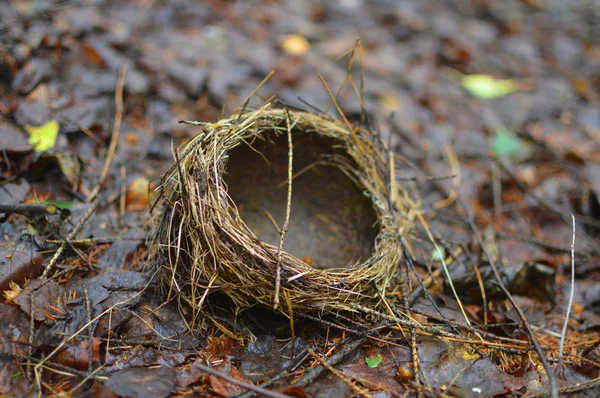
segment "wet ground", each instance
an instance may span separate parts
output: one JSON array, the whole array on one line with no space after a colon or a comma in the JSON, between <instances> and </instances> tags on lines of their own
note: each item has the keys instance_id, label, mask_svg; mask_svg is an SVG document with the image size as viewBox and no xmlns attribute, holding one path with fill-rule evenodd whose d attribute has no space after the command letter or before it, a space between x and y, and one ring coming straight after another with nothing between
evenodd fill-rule
<instances>
[{"instance_id":1,"label":"wet ground","mask_svg":"<svg viewBox=\"0 0 600 398\"><path fill-rule=\"evenodd\" d=\"M598 396L600 311L600 3L588 0L562 0L308 1L85 1L10 0L0 3L0 289L5 293L0 308L0 393L12 396L60 394L150 397L245 394L253 385L271 381L256 392L297 396L392 396L422 393L429 396L506 396L549 393L554 380L559 391ZM163 305L144 267L153 226L149 208L153 189L173 161L173 150L199 131L177 120L216 121L239 107L271 70L275 72L249 103L254 108L274 94L288 105L337 115L318 74L334 92L344 84L337 101L346 116L357 121L362 111L358 95L345 78L361 81L360 56L348 67L358 37L362 46L364 73L364 105L372 127L388 140L396 155L398 181L424 209L409 238L415 273L411 273L411 316L423 325L471 324L465 335L478 336L491 344L469 344L420 329L415 338L392 327L373 332L354 325L349 331L315 320L302 319L296 339L292 341L288 321L260 308L235 318L223 307L191 332L175 303ZM575 289L570 307L571 246L574 238ZM389 300L399 300L400 288L390 285ZM559 363L560 335L565 335L563 358ZM561 331L568 307L570 316L566 334ZM548 376L548 369L565 368L559 376ZM428 285L424 296L419 279ZM511 293L512 304L501 285Z\"/></svg>"}]
</instances>

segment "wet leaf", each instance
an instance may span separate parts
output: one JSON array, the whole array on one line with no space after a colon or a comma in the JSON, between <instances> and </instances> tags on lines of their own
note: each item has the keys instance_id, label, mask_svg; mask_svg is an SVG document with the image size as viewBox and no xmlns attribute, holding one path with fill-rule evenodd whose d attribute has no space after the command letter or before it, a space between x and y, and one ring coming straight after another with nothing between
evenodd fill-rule
<instances>
[{"instance_id":1,"label":"wet leaf","mask_svg":"<svg viewBox=\"0 0 600 398\"><path fill-rule=\"evenodd\" d=\"M0 203L7 204L15 205L24 201L26 198L30 190L30 184L25 180L19 180L14 182L3 185L0 191Z\"/></svg>"},{"instance_id":2,"label":"wet leaf","mask_svg":"<svg viewBox=\"0 0 600 398\"><path fill-rule=\"evenodd\" d=\"M229 382L217 376L211 374L208 376L208 380L214 393L220 396L226 397L242 393L246 390L238 385ZM229 359L227 359L214 367L215 369L241 381L248 382L237 368L231 363Z\"/></svg>"},{"instance_id":3,"label":"wet leaf","mask_svg":"<svg viewBox=\"0 0 600 398\"><path fill-rule=\"evenodd\" d=\"M296 34L285 35L281 43L282 48L287 54L295 56L300 56L306 54L310 49L310 44L308 40L304 37L300 35Z\"/></svg>"},{"instance_id":4,"label":"wet leaf","mask_svg":"<svg viewBox=\"0 0 600 398\"><path fill-rule=\"evenodd\" d=\"M47 282L38 279L34 279L28 284L13 301L16 304L26 313L34 317L38 321L44 321L48 318L49 320L56 312L56 307L53 308L59 300L59 296L63 293L63 289L56 283L51 281ZM33 301L34 309L31 308L31 294L33 297Z\"/></svg>"},{"instance_id":5,"label":"wet leaf","mask_svg":"<svg viewBox=\"0 0 600 398\"><path fill-rule=\"evenodd\" d=\"M85 340L77 343L73 342L68 344L59 352L55 356L51 358L52 362L80 370L85 370L89 365L90 360L97 367L100 363L100 347L102 343L99 338L93 338L91 344L91 350L90 347L90 340Z\"/></svg>"},{"instance_id":6,"label":"wet leaf","mask_svg":"<svg viewBox=\"0 0 600 398\"><path fill-rule=\"evenodd\" d=\"M496 130L496 131L493 139L491 143L491 148L494 154L500 157L516 157L523 153L524 149L524 145L522 140L515 134L505 128L500 128Z\"/></svg>"},{"instance_id":7,"label":"wet leaf","mask_svg":"<svg viewBox=\"0 0 600 398\"><path fill-rule=\"evenodd\" d=\"M369 368L373 368L377 367L382 360L382 355L380 354L373 358L370 358L366 357L365 360L366 363Z\"/></svg>"},{"instance_id":8,"label":"wet leaf","mask_svg":"<svg viewBox=\"0 0 600 398\"><path fill-rule=\"evenodd\" d=\"M21 372L22 368L18 363L18 358L28 354L29 317L17 307L9 304L0 303L0 351L3 355L0 359L0 389L2 396L10 397L26 396L31 383L23 376ZM37 328L33 332L37 334Z\"/></svg>"},{"instance_id":9,"label":"wet leaf","mask_svg":"<svg viewBox=\"0 0 600 398\"><path fill-rule=\"evenodd\" d=\"M5 240L0 243L0 263L4 262L0 268L0 291L5 291L11 289L10 284L11 281L22 285L28 279L34 277L40 268L43 260L41 255L33 249L30 243L23 241L14 242L10 240Z\"/></svg>"},{"instance_id":10,"label":"wet leaf","mask_svg":"<svg viewBox=\"0 0 600 398\"><path fill-rule=\"evenodd\" d=\"M169 395L175 386L175 371L169 367L162 367L158 368L129 368L121 370L115 373L106 381L105 386L119 395L137 398L156 398L165 397Z\"/></svg>"},{"instance_id":11,"label":"wet leaf","mask_svg":"<svg viewBox=\"0 0 600 398\"><path fill-rule=\"evenodd\" d=\"M59 129L59 123L55 120L51 120L43 125L38 127L27 125L25 126L25 130L30 134L29 143L35 146L35 151L39 152L43 152L50 149L54 147L58 135Z\"/></svg>"},{"instance_id":12,"label":"wet leaf","mask_svg":"<svg viewBox=\"0 0 600 398\"><path fill-rule=\"evenodd\" d=\"M518 84L515 78L500 80L490 76L482 74L476 74L472 75L466 75L461 78L461 86L478 98L491 99L502 97L511 93L518 89Z\"/></svg>"},{"instance_id":13,"label":"wet leaf","mask_svg":"<svg viewBox=\"0 0 600 398\"><path fill-rule=\"evenodd\" d=\"M32 149L30 144L28 144L26 135L12 124L4 120L0 120L0 149L9 151L20 152L24 152L29 151Z\"/></svg>"}]
</instances>

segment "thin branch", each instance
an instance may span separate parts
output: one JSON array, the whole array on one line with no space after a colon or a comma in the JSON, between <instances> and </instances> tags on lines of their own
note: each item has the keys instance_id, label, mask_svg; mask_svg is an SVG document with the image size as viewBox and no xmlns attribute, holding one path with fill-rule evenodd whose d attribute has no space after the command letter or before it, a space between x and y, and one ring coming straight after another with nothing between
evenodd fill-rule
<instances>
[{"instance_id":1,"label":"thin branch","mask_svg":"<svg viewBox=\"0 0 600 398\"><path fill-rule=\"evenodd\" d=\"M562 373L563 361L563 353L564 345L568 324L570 313L572 306L575 287L575 231L576 223L575 218L573 214L571 214L572 220L572 232L571 255L571 283L570 292L566 315L564 324L562 329L559 350L559 355L558 360L557 371Z\"/></svg>"},{"instance_id":2,"label":"thin branch","mask_svg":"<svg viewBox=\"0 0 600 398\"><path fill-rule=\"evenodd\" d=\"M51 203L44 203L22 204L12 204L0 203L0 213L32 214L52 214L56 213L61 210L55 204Z\"/></svg>"},{"instance_id":3,"label":"thin branch","mask_svg":"<svg viewBox=\"0 0 600 398\"><path fill-rule=\"evenodd\" d=\"M278 398L289 398L288 395L283 394L273 391L268 390L233 377L217 370L213 369L198 362L195 362L194 366L205 372L220 378L228 382L229 383L234 384L246 389L246 390L250 390L267 397Z\"/></svg>"},{"instance_id":4,"label":"thin branch","mask_svg":"<svg viewBox=\"0 0 600 398\"><path fill-rule=\"evenodd\" d=\"M90 207L81 219L69 234L57 250L53 256L50 261L46 266L42 274L41 278L46 279L49 272L54 266L60 257L67 246L67 242L71 242L81 230L86 223L93 214L98 206L100 202L97 197L96 197Z\"/></svg>"},{"instance_id":5,"label":"thin branch","mask_svg":"<svg viewBox=\"0 0 600 398\"><path fill-rule=\"evenodd\" d=\"M517 304L505 285L499 272L497 267L487 249L479 232L475 226L472 213L462 198L459 197L461 204L467 213L468 222L472 231L488 261L500 288L504 293L513 307L517 312L524 326L528 336L538 355L548 378L552 398L558 398L557 382L553 372L548 363L547 359L544 354L542 348L536 338L530 325L521 309Z\"/></svg>"},{"instance_id":6,"label":"thin branch","mask_svg":"<svg viewBox=\"0 0 600 398\"><path fill-rule=\"evenodd\" d=\"M110 166L115 154L117 144L119 139L120 131L124 108L123 103L123 92L125 77L126 65L122 65L119 69L115 92L115 104L116 108L115 117L111 139L104 166L98 183L91 192L87 198L86 202L89 203L96 197L103 185L106 179Z\"/></svg>"},{"instance_id":7,"label":"thin branch","mask_svg":"<svg viewBox=\"0 0 600 398\"><path fill-rule=\"evenodd\" d=\"M278 250L278 256L276 273L275 292L273 305L273 309L277 309L279 305L279 294L281 282L281 267L284 241L288 230L291 210L293 170L293 153L292 130L290 116L286 107L285 109L288 145L288 183L287 196L285 220L280 232L280 240Z\"/></svg>"},{"instance_id":8,"label":"thin branch","mask_svg":"<svg viewBox=\"0 0 600 398\"><path fill-rule=\"evenodd\" d=\"M248 96L244 102L242 107L238 115L237 121L239 122L240 119L245 111L248 104L251 99L264 84L272 77L275 72L271 71L261 82L259 85L254 88L254 89Z\"/></svg>"}]
</instances>

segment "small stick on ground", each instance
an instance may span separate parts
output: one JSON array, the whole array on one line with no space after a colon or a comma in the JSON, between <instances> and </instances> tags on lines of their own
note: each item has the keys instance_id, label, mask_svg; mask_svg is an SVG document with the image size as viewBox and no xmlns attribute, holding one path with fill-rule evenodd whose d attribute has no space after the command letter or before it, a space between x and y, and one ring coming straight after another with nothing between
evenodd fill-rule
<instances>
[{"instance_id":1,"label":"small stick on ground","mask_svg":"<svg viewBox=\"0 0 600 398\"><path fill-rule=\"evenodd\" d=\"M46 279L50 270L52 269L60 257L67 246L67 242L71 242L81 230L95 211L98 206L100 202L96 197L94 201L88 210L81 219L57 250L54 255L46 266L42 274L41 279Z\"/></svg>"},{"instance_id":2,"label":"small stick on ground","mask_svg":"<svg viewBox=\"0 0 600 398\"><path fill-rule=\"evenodd\" d=\"M558 398L558 390L555 375L550 367L542 349L533 332L530 325L521 309L516 303L512 295L508 290L502 280L502 278L491 256L486 248L482 238L474 223L472 214L469 208L462 198L459 197L462 206L467 213L467 218L472 231L488 261L499 286L506 296L515 310L516 310L524 326L530 341L533 345L546 373L550 387L550 391L552 398Z\"/></svg>"},{"instance_id":3,"label":"small stick on ground","mask_svg":"<svg viewBox=\"0 0 600 398\"><path fill-rule=\"evenodd\" d=\"M347 343L342 345L343 348L327 359L326 364L330 366L334 366L341 362L345 357L353 352L361 346L366 341L367 337L354 337L346 339ZM310 384L320 376L327 368L324 366L317 366L306 371L306 373L293 385L300 387L304 387Z\"/></svg>"},{"instance_id":4,"label":"small stick on ground","mask_svg":"<svg viewBox=\"0 0 600 398\"><path fill-rule=\"evenodd\" d=\"M237 385L241 387L259 394L262 396L276 398L289 398L289 396L287 395L265 389L260 387L235 378L197 362L194 365L194 366L205 372L218 377L228 382L229 383Z\"/></svg>"},{"instance_id":5,"label":"small stick on ground","mask_svg":"<svg viewBox=\"0 0 600 398\"><path fill-rule=\"evenodd\" d=\"M291 374L306 362L306 361L310 356L307 349L304 349L300 355L302 356L298 362L288 369L285 369L270 379L258 385L258 387L263 388L269 387L284 377ZM249 398L255 393L252 391L247 391L247 392L240 394L232 396L231 398Z\"/></svg>"},{"instance_id":6,"label":"small stick on ground","mask_svg":"<svg viewBox=\"0 0 600 398\"><path fill-rule=\"evenodd\" d=\"M563 370L563 353L564 345L568 324L570 313L572 306L575 287L575 229L576 223L575 218L573 214L571 214L572 220L572 232L571 255L571 284L569 297L566 315L562 330L561 335L557 368L558 374L562 374Z\"/></svg>"},{"instance_id":7,"label":"small stick on ground","mask_svg":"<svg viewBox=\"0 0 600 398\"><path fill-rule=\"evenodd\" d=\"M94 334L93 327L90 326L88 333L89 344L88 351L88 371L91 373L93 369L92 358L93 360L93 338ZM88 324L92 325L91 319L92 315L91 314L91 308L88 291L86 286L84 283L83 286L85 296L85 300L87 320Z\"/></svg>"},{"instance_id":8,"label":"small stick on ground","mask_svg":"<svg viewBox=\"0 0 600 398\"><path fill-rule=\"evenodd\" d=\"M346 375L342 372L336 369L325 361L311 349L308 349L309 353L320 363L332 373L342 380L354 391L362 396L373 398L373 395L369 393L367 389L362 388L356 384Z\"/></svg>"},{"instance_id":9,"label":"small stick on ground","mask_svg":"<svg viewBox=\"0 0 600 398\"><path fill-rule=\"evenodd\" d=\"M122 120L124 106L123 105L123 90L125 77L126 65L122 65L119 69L115 93L115 98L116 110L114 124L108 151L103 169L98 183L94 188L86 199L86 203L89 203L93 201L102 187L106 179L112 160L114 157L120 133L120 128Z\"/></svg>"},{"instance_id":10,"label":"small stick on ground","mask_svg":"<svg viewBox=\"0 0 600 398\"><path fill-rule=\"evenodd\" d=\"M0 203L0 213L32 214L54 214L61 210L54 204L50 203L46 204L44 203L36 204L38 203L30 204L16 204L12 205L10 204Z\"/></svg>"}]
</instances>

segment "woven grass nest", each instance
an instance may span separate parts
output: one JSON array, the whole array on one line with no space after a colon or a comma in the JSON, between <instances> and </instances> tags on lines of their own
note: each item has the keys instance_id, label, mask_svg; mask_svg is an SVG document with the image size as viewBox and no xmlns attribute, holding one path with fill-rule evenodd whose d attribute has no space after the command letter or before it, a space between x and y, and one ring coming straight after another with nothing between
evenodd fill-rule
<instances>
[{"instance_id":1,"label":"woven grass nest","mask_svg":"<svg viewBox=\"0 0 600 398\"><path fill-rule=\"evenodd\" d=\"M394 276L402 256L400 236L405 236L411 227L414 213L407 195L396 185L390 155L384 143L370 129L324 115L301 111L267 103L259 109L244 111L214 123L199 123L201 132L175 153L176 162L163 177L161 188L162 213L156 233L153 258L160 266L161 284L168 298L189 304L196 314L204 309L212 296L230 298L236 312L259 304L273 307L285 313L321 313L329 311L356 311L357 304L371 307L376 304Z\"/></svg>"}]
</instances>

